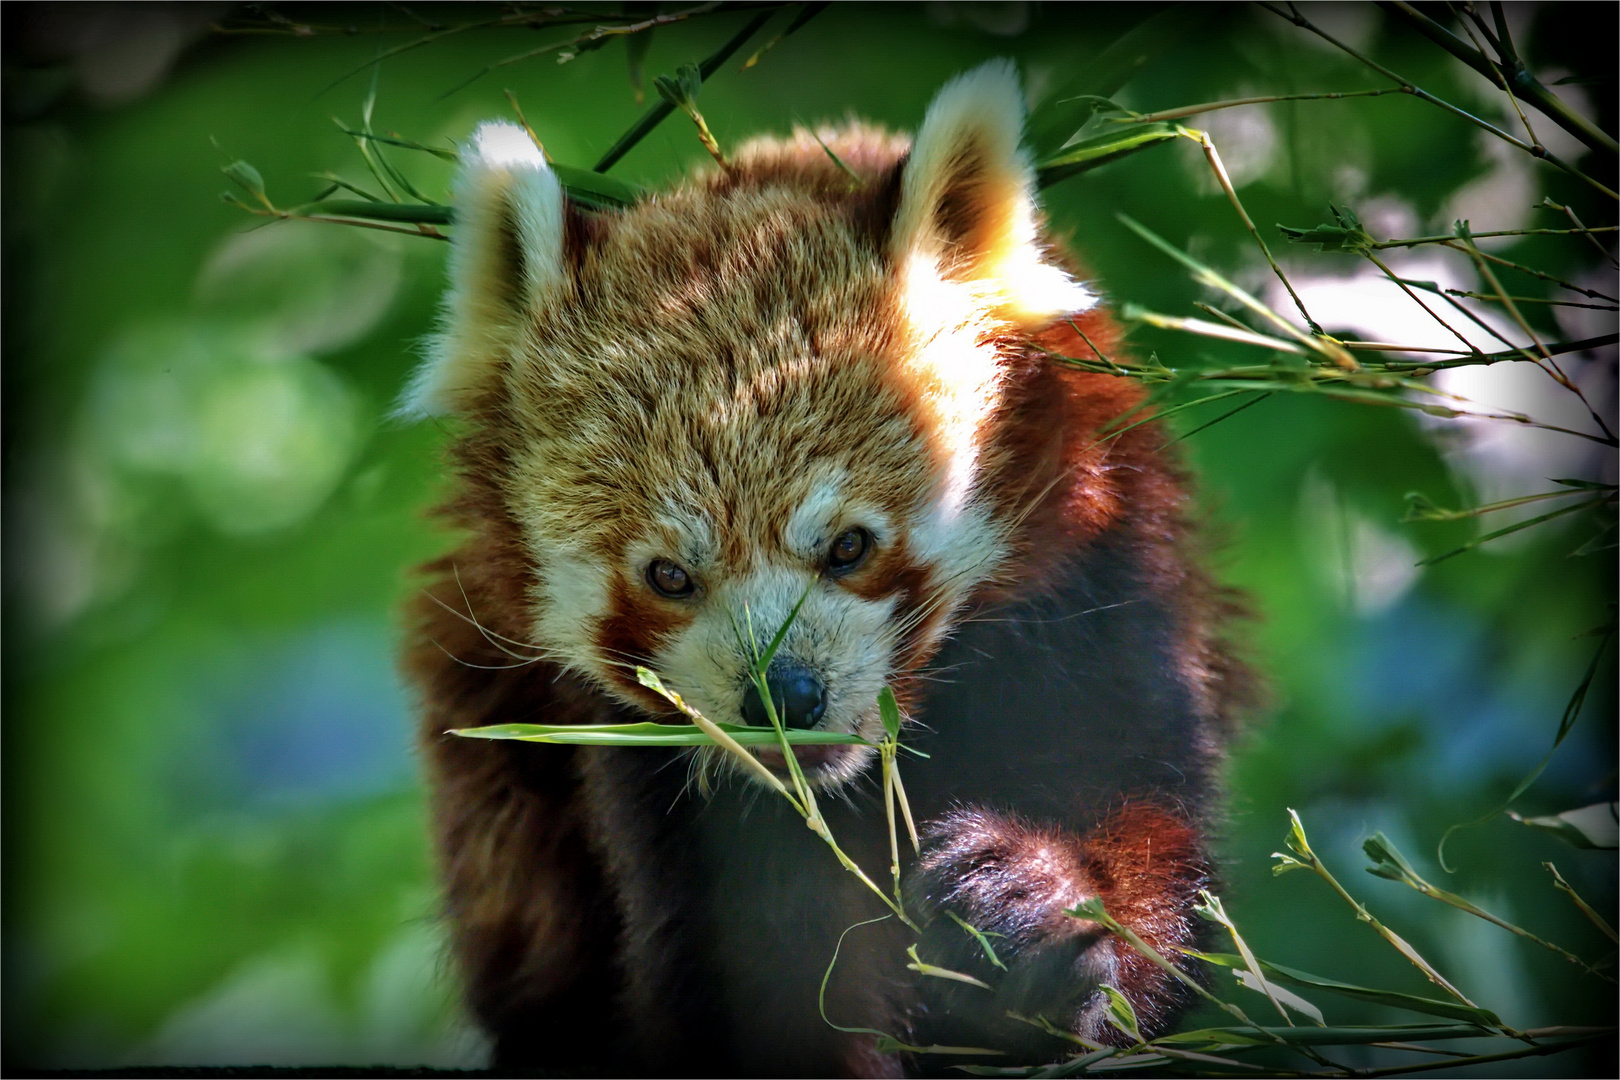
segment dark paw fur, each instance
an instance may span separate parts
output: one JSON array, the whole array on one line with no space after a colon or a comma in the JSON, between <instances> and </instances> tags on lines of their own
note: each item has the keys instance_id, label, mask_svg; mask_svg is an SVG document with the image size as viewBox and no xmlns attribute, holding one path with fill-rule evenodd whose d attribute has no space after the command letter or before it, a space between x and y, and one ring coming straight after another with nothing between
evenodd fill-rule
<instances>
[{"instance_id":1,"label":"dark paw fur","mask_svg":"<svg viewBox=\"0 0 1620 1080\"><path fill-rule=\"evenodd\" d=\"M932 1000L930 1022L956 1040L967 1034L1037 1055L1051 1049L1040 1029L1008 1019L1007 1012L1044 1019L1064 1030L1113 1041L1102 1021L1101 984L1116 986L1132 1000L1145 1032L1164 1029L1180 1009L1181 988L1123 942L1095 923L1063 914L1080 901L1098 896L1112 915L1163 953L1194 942L1198 931L1191 908L1208 875L1194 834L1179 818L1146 804L1123 808L1085 837L978 809L958 810L931 825L911 893L928 922L918 949L923 961L981 978L992 990L930 978L924 995ZM981 943L957 919L985 934L1005 970L994 964Z\"/></svg>"}]
</instances>

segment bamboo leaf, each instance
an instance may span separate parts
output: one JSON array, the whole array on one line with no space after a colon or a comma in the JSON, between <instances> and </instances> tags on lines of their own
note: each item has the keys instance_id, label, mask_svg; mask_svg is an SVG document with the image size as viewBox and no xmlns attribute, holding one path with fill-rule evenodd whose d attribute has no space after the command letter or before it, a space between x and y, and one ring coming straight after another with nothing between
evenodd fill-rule
<instances>
[{"instance_id":1,"label":"bamboo leaf","mask_svg":"<svg viewBox=\"0 0 1620 1080\"><path fill-rule=\"evenodd\" d=\"M1116 988L1107 984L1103 984L1099 987L1107 1002L1106 1020L1114 1027L1139 1044L1143 1042L1135 1010L1128 998Z\"/></svg>"},{"instance_id":2,"label":"bamboo leaf","mask_svg":"<svg viewBox=\"0 0 1620 1080\"><path fill-rule=\"evenodd\" d=\"M972 937L976 940L989 961L996 967L1006 972L1007 967L999 958L992 945L988 939L990 935L967 922L954 912L947 909L946 915ZM1004 936L997 934L993 936Z\"/></svg>"},{"instance_id":3,"label":"bamboo leaf","mask_svg":"<svg viewBox=\"0 0 1620 1080\"><path fill-rule=\"evenodd\" d=\"M638 746L693 746L714 745L715 741L694 725L644 722L640 723L599 725L565 725L505 724L451 730L451 734L472 738L512 740L556 744ZM827 731L791 729L784 733L788 741L796 745L869 745L857 736ZM774 728L718 723L714 725L744 746L775 746L780 741Z\"/></svg>"},{"instance_id":4,"label":"bamboo leaf","mask_svg":"<svg viewBox=\"0 0 1620 1080\"><path fill-rule=\"evenodd\" d=\"M256 197L261 202L268 206L269 202L266 196L265 185L262 176L256 168L243 160L235 160L222 167L221 171L228 178Z\"/></svg>"},{"instance_id":5,"label":"bamboo leaf","mask_svg":"<svg viewBox=\"0 0 1620 1080\"><path fill-rule=\"evenodd\" d=\"M906 965L907 969L915 971L923 975L966 984L989 990L993 989L989 984L972 976L921 961L916 950L916 945L907 947L906 953L914 962Z\"/></svg>"},{"instance_id":6,"label":"bamboo leaf","mask_svg":"<svg viewBox=\"0 0 1620 1080\"><path fill-rule=\"evenodd\" d=\"M1588 849L1614 849L1620 846L1620 804L1611 802L1594 804L1558 814L1525 818L1509 810L1507 815L1522 824L1547 831L1574 847Z\"/></svg>"},{"instance_id":7,"label":"bamboo leaf","mask_svg":"<svg viewBox=\"0 0 1620 1080\"><path fill-rule=\"evenodd\" d=\"M1493 1012L1483 1008L1467 1006L1455 1001L1435 999L1393 991L1364 987L1318 976L1296 969L1261 960L1261 968L1269 980L1292 986L1316 990L1430 1015L1441 1016L1478 1025L1470 1034L1476 1036L1482 1033L1477 1028L1498 1028L1501 1022ZM1241 956L1234 954L1215 954L1186 950L1187 954L1215 965L1242 970L1246 964ZM1317 1029L1286 1029L1290 1031L1304 1031Z\"/></svg>"},{"instance_id":8,"label":"bamboo leaf","mask_svg":"<svg viewBox=\"0 0 1620 1080\"><path fill-rule=\"evenodd\" d=\"M1365 255L1373 249L1375 240L1365 229L1353 210L1330 203L1330 210L1336 220L1334 225L1319 225L1306 229L1281 225L1276 226L1290 242L1303 244L1314 244L1319 251L1333 251Z\"/></svg>"},{"instance_id":9,"label":"bamboo leaf","mask_svg":"<svg viewBox=\"0 0 1620 1080\"><path fill-rule=\"evenodd\" d=\"M1147 147L1179 137L1179 130L1174 124L1157 123L1113 130L1070 145L1037 167L1037 183L1042 188L1131 155Z\"/></svg>"},{"instance_id":10,"label":"bamboo leaf","mask_svg":"<svg viewBox=\"0 0 1620 1080\"><path fill-rule=\"evenodd\" d=\"M878 698L880 712L884 728L890 739L897 739L900 733L901 725L901 720L896 700L892 688L885 686L879 691Z\"/></svg>"},{"instance_id":11,"label":"bamboo leaf","mask_svg":"<svg viewBox=\"0 0 1620 1080\"><path fill-rule=\"evenodd\" d=\"M1249 970L1234 971L1238 982L1247 989L1264 994L1275 1005L1280 1003L1308 1018L1316 1025L1323 1026L1325 1022L1322 1012L1315 1005L1296 994L1279 986L1272 985L1269 981Z\"/></svg>"},{"instance_id":12,"label":"bamboo leaf","mask_svg":"<svg viewBox=\"0 0 1620 1080\"><path fill-rule=\"evenodd\" d=\"M1474 1024L1294 1027L1267 1027L1262 1030L1271 1038L1262 1038L1254 1029L1233 1027L1207 1028L1177 1033L1154 1040L1150 1045L1265 1045L1278 1039L1296 1045L1360 1045L1393 1041L1422 1042L1480 1038L1482 1033Z\"/></svg>"}]
</instances>

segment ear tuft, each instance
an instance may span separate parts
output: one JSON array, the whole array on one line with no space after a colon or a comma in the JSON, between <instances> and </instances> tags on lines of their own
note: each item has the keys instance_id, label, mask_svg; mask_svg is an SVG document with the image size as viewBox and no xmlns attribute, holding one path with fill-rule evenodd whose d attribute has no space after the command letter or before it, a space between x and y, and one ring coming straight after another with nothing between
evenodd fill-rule
<instances>
[{"instance_id":1,"label":"ear tuft","mask_svg":"<svg viewBox=\"0 0 1620 1080\"><path fill-rule=\"evenodd\" d=\"M534 305L543 304L563 278L564 196L557 178L524 128L502 122L487 122L479 126L461 150L459 172L453 187L455 224L450 261L450 288L442 311L440 331L427 341L427 359L415 374L395 413L410 418L458 412L498 374Z\"/></svg>"},{"instance_id":2,"label":"ear tuft","mask_svg":"<svg viewBox=\"0 0 1620 1080\"><path fill-rule=\"evenodd\" d=\"M900 202L890 240L890 254L901 267L915 260L931 261L944 279L978 286L1001 316L1026 327L1045 325L1064 315L1085 311L1097 302L1094 295L1060 268L1045 261L1037 227L1035 172L1021 141L1025 109L1016 67L1008 60L994 60L954 78L937 93L916 136L903 175Z\"/></svg>"}]
</instances>

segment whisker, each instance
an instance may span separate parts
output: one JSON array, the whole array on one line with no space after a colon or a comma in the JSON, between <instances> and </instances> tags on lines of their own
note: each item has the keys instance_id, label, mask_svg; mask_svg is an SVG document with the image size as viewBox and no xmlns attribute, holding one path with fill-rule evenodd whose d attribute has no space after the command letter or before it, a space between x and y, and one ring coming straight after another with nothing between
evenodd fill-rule
<instances>
[{"instance_id":1,"label":"whisker","mask_svg":"<svg viewBox=\"0 0 1620 1080\"><path fill-rule=\"evenodd\" d=\"M543 657L535 657L510 664L498 665L485 665L473 663L462 659L451 652L435 639L432 643L441 650L448 657L458 664L472 669L496 671L527 667L544 659Z\"/></svg>"},{"instance_id":2,"label":"whisker","mask_svg":"<svg viewBox=\"0 0 1620 1080\"><path fill-rule=\"evenodd\" d=\"M509 655L514 655L494 639L498 638L517 646L534 650L538 650L542 647L517 641L489 630L478 621L469 597L459 576L459 568L452 562L452 571L454 579L466 605L469 620L492 645Z\"/></svg>"}]
</instances>

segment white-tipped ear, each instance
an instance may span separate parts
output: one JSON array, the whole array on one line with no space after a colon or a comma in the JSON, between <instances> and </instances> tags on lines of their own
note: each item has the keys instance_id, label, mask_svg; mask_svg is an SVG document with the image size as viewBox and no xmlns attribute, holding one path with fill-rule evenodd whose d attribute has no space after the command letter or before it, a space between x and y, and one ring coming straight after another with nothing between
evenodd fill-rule
<instances>
[{"instance_id":1,"label":"white-tipped ear","mask_svg":"<svg viewBox=\"0 0 1620 1080\"><path fill-rule=\"evenodd\" d=\"M937 93L916 136L902 178L900 200L890 239L890 254L902 268L915 259L929 260L944 278L981 287L992 305L1005 317L1023 326L1045 325L1066 314L1081 312L1096 304L1095 296L1061 269L1044 261L1036 224L1035 172L1021 144L1025 111L1017 71L1010 61L996 59L951 80Z\"/></svg>"},{"instance_id":2,"label":"white-tipped ear","mask_svg":"<svg viewBox=\"0 0 1620 1080\"><path fill-rule=\"evenodd\" d=\"M532 306L544 302L547 293L563 276L564 201L561 187L540 150L521 126L498 122L482 123L461 150L460 170L453 189L455 223L450 260L450 281L439 333L429 340L427 358L413 377L396 412L411 417L453 413L466 406L503 364Z\"/></svg>"}]
</instances>

